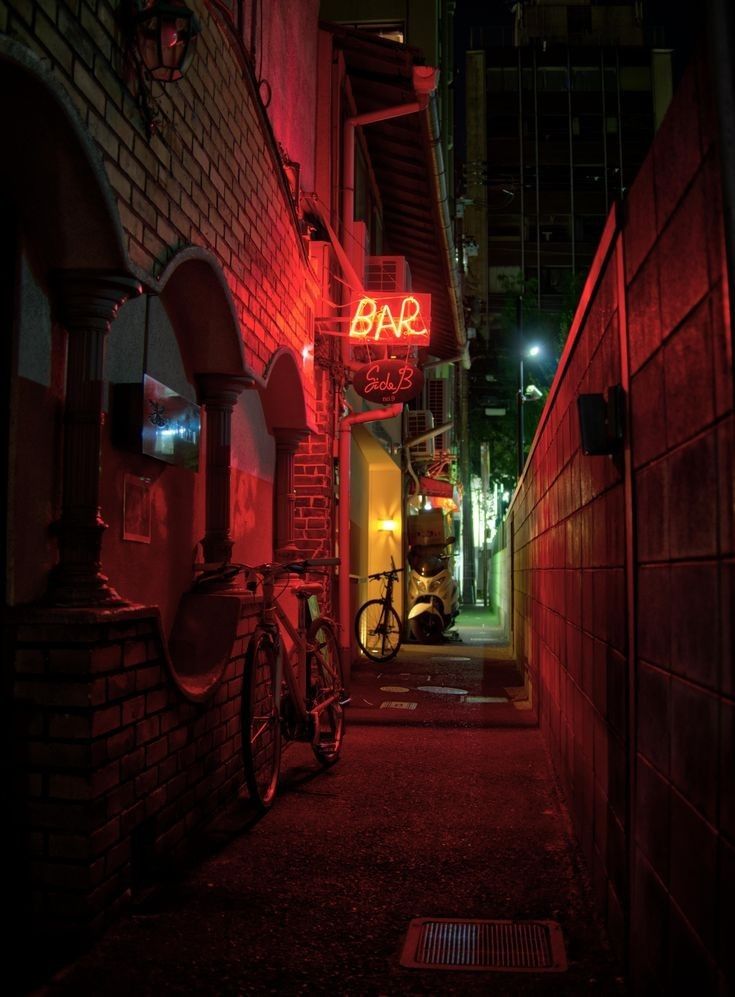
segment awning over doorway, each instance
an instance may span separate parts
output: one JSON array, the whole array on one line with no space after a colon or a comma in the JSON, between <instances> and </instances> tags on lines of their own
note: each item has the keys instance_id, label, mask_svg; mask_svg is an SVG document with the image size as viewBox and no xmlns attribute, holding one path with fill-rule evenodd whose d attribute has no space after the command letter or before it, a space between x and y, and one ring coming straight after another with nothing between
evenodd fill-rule
<instances>
[{"instance_id":1,"label":"awning over doorway","mask_svg":"<svg viewBox=\"0 0 735 997\"><path fill-rule=\"evenodd\" d=\"M383 205L385 255L404 255L410 266L414 291L430 293L432 297L432 356L448 360L461 354L466 344L463 310L455 259L453 237L434 99L424 111L367 126L364 133ZM335 44L343 53L358 114L407 103L415 99L412 82L412 68L426 61L417 49L361 32L330 24L324 24L335 38Z\"/></svg>"},{"instance_id":2,"label":"awning over doorway","mask_svg":"<svg viewBox=\"0 0 735 997\"><path fill-rule=\"evenodd\" d=\"M454 485L449 481L424 476L420 476L418 480L419 485L418 492L423 495L442 498L452 498L454 493ZM409 486L409 490L410 494L414 494L417 490L415 482L411 480Z\"/></svg>"}]
</instances>

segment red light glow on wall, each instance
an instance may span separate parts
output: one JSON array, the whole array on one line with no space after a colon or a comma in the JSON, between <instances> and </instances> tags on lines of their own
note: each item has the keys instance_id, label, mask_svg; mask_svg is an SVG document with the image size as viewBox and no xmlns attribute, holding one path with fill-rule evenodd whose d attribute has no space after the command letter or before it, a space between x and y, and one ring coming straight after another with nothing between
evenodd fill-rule
<instances>
[{"instance_id":1,"label":"red light glow on wall","mask_svg":"<svg viewBox=\"0 0 735 997\"><path fill-rule=\"evenodd\" d=\"M363 297L353 305L349 331L350 338L354 340L369 340L375 342L394 342L399 340L414 346L428 346L430 341L431 295L427 294L382 294Z\"/></svg>"}]
</instances>

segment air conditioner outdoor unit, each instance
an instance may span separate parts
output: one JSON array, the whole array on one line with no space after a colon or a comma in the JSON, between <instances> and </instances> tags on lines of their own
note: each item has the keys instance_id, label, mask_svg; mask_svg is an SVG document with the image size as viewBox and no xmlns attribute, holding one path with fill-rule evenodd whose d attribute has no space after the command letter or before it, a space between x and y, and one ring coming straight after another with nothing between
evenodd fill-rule
<instances>
[{"instance_id":1,"label":"air conditioner outdoor unit","mask_svg":"<svg viewBox=\"0 0 735 997\"><path fill-rule=\"evenodd\" d=\"M449 382L443 378L429 378L425 384L425 393L427 407L432 414L435 427L443 425L449 421ZM449 431L434 438L435 449L440 452L449 450Z\"/></svg>"},{"instance_id":2,"label":"air conditioner outdoor unit","mask_svg":"<svg viewBox=\"0 0 735 997\"><path fill-rule=\"evenodd\" d=\"M399 292L412 290L412 282L410 270L407 260L402 256L368 256L366 260L366 290L389 292Z\"/></svg>"},{"instance_id":3,"label":"air conditioner outdoor unit","mask_svg":"<svg viewBox=\"0 0 735 997\"><path fill-rule=\"evenodd\" d=\"M410 440L434 429L434 418L432 412L428 410L408 410L407 415L407 438ZM411 460L434 458L435 444L433 437L409 448Z\"/></svg>"}]
</instances>

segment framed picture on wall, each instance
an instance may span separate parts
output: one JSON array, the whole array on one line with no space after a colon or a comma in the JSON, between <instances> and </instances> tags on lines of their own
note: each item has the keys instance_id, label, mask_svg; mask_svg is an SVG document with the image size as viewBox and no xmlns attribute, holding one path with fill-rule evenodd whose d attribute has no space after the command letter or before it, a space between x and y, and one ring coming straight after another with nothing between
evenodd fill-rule
<instances>
[{"instance_id":1,"label":"framed picture on wall","mask_svg":"<svg viewBox=\"0 0 735 997\"><path fill-rule=\"evenodd\" d=\"M123 501L123 540L144 543L151 543L151 513L150 480L136 475L125 473L124 478Z\"/></svg>"}]
</instances>

